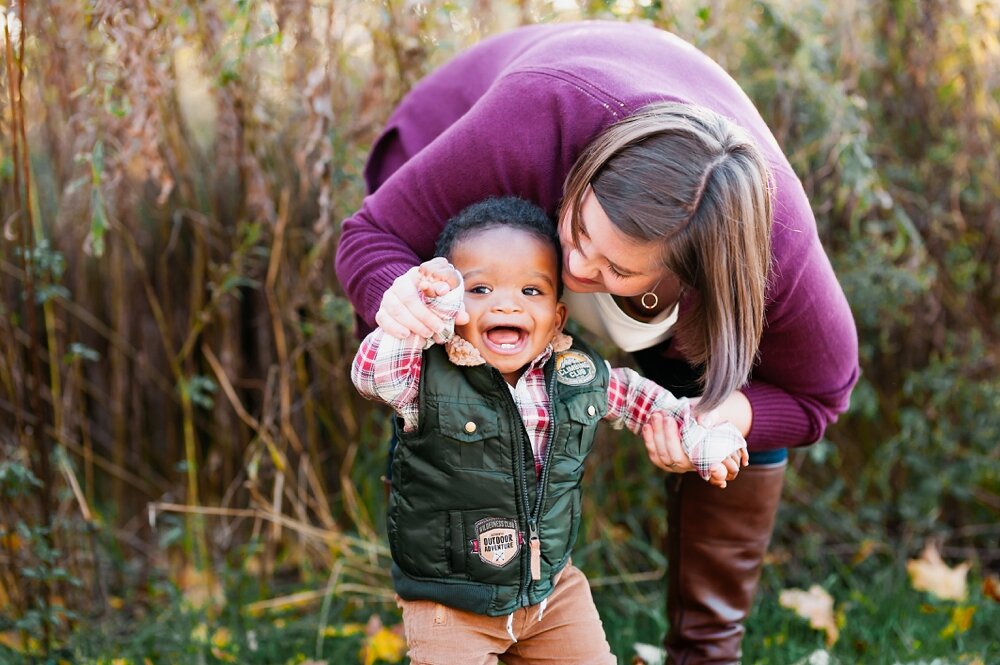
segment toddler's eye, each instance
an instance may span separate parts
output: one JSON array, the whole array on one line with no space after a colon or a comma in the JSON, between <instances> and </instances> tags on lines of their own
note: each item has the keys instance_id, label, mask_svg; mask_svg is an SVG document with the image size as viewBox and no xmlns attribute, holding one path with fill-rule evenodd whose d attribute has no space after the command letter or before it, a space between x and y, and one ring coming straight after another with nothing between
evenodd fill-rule
<instances>
[{"instance_id":1,"label":"toddler's eye","mask_svg":"<svg viewBox=\"0 0 1000 665\"><path fill-rule=\"evenodd\" d=\"M482 295L487 294L491 292L490 288L484 285L479 285L469 288L468 291L470 293Z\"/></svg>"},{"instance_id":2,"label":"toddler's eye","mask_svg":"<svg viewBox=\"0 0 1000 665\"><path fill-rule=\"evenodd\" d=\"M529 296L535 296L542 295L542 291L535 287L526 287L522 289L522 293Z\"/></svg>"}]
</instances>

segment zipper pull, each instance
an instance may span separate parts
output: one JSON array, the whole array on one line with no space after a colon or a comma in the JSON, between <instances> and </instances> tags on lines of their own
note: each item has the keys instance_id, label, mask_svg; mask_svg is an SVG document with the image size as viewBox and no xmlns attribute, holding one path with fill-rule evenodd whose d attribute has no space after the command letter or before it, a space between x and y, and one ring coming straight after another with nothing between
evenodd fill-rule
<instances>
[{"instance_id":1,"label":"zipper pull","mask_svg":"<svg viewBox=\"0 0 1000 665\"><path fill-rule=\"evenodd\" d=\"M537 525L533 519L529 524L529 537L530 569L532 580L541 580L540 559L540 539L538 533Z\"/></svg>"}]
</instances>

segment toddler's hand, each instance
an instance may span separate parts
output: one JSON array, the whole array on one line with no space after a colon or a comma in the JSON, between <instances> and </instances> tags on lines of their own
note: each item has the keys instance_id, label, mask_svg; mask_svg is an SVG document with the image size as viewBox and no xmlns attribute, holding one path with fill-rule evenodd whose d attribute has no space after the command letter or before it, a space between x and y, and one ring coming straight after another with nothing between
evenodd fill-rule
<instances>
[{"instance_id":1,"label":"toddler's hand","mask_svg":"<svg viewBox=\"0 0 1000 665\"><path fill-rule=\"evenodd\" d=\"M714 486L725 489L728 481L736 478L742 466L747 466L748 462L748 454L745 447L735 451L722 461L710 467L708 482Z\"/></svg>"},{"instance_id":2,"label":"toddler's hand","mask_svg":"<svg viewBox=\"0 0 1000 665\"><path fill-rule=\"evenodd\" d=\"M443 257L436 257L421 264L418 269L419 275L418 290L422 292L426 297L431 298L444 295L459 285L459 276L457 270Z\"/></svg>"}]
</instances>

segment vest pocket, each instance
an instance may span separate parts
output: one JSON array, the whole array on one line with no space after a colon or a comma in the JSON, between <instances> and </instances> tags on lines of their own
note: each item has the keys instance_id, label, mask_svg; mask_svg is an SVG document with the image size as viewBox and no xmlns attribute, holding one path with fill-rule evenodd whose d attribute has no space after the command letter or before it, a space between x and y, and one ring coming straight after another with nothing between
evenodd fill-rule
<instances>
[{"instance_id":1,"label":"vest pocket","mask_svg":"<svg viewBox=\"0 0 1000 665\"><path fill-rule=\"evenodd\" d=\"M462 403L454 404L441 402L437 405L438 421L438 430L444 439L447 447L442 453L450 464L456 468L475 470L499 471L507 467L503 463L504 448L499 441L500 428L494 406L485 403L475 404Z\"/></svg>"},{"instance_id":2,"label":"vest pocket","mask_svg":"<svg viewBox=\"0 0 1000 665\"><path fill-rule=\"evenodd\" d=\"M449 511L449 529L450 545L449 549L450 565L452 572L456 574L464 574L466 571L466 558L465 554L470 545L467 542L465 535L463 515L460 511Z\"/></svg>"},{"instance_id":3,"label":"vest pocket","mask_svg":"<svg viewBox=\"0 0 1000 665\"><path fill-rule=\"evenodd\" d=\"M606 413L606 405L600 405L600 393L593 393L593 400L588 396L580 396L568 403L567 415L574 424L573 432L582 429L579 436L572 433L566 443L566 453L576 458L581 464L590 451L593 443L598 423Z\"/></svg>"},{"instance_id":4,"label":"vest pocket","mask_svg":"<svg viewBox=\"0 0 1000 665\"><path fill-rule=\"evenodd\" d=\"M444 577L448 575L449 562L446 556L448 526L446 513L437 511L420 511L406 500L402 500L397 496L392 496L388 517L388 527L390 547L393 560L404 573L417 578Z\"/></svg>"}]
</instances>

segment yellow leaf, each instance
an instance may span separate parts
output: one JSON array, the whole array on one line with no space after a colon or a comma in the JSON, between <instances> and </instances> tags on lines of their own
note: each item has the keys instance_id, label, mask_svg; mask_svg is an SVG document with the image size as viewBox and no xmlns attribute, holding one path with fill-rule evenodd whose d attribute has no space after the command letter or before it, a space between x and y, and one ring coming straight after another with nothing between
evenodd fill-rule
<instances>
[{"instance_id":1,"label":"yellow leaf","mask_svg":"<svg viewBox=\"0 0 1000 665\"><path fill-rule=\"evenodd\" d=\"M201 609L207 606L214 607L222 607L224 600L224 592L220 583L211 570L200 570L192 565L187 565L179 573L177 583L178 587L182 590L185 601L191 607L195 609Z\"/></svg>"},{"instance_id":2,"label":"yellow leaf","mask_svg":"<svg viewBox=\"0 0 1000 665\"><path fill-rule=\"evenodd\" d=\"M798 616L808 619L811 627L825 632L827 646L835 644L839 637L839 629L834 614L834 600L820 585L813 585L807 592L800 589L787 589L782 591L779 596L779 602L781 606L795 611Z\"/></svg>"},{"instance_id":3,"label":"yellow leaf","mask_svg":"<svg viewBox=\"0 0 1000 665\"><path fill-rule=\"evenodd\" d=\"M192 641L196 643L203 644L208 643L208 626L204 623L199 623L192 631L190 636Z\"/></svg>"},{"instance_id":4,"label":"yellow leaf","mask_svg":"<svg viewBox=\"0 0 1000 665\"><path fill-rule=\"evenodd\" d=\"M108 605L113 609L122 609L125 604L124 600L120 597L116 596L110 596L108 599Z\"/></svg>"},{"instance_id":5,"label":"yellow leaf","mask_svg":"<svg viewBox=\"0 0 1000 665\"><path fill-rule=\"evenodd\" d=\"M339 626L328 626L323 629L322 633L324 637L344 637L366 632L365 631L365 625L357 623L352 623Z\"/></svg>"},{"instance_id":6,"label":"yellow leaf","mask_svg":"<svg viewBox=\"0 0 1000 665\"><path fill-rule=\"evenodd\" d=\"M389 629L382 627L373 635L369 636L361 650L361 655L365 665L373 665L377 660L389 663L396 663L401 661L406 651L406 643L403 637Z\"/></svg>"},{"instance_id":7,"label":"yellow leaf","mask_svg":"<svg viewBox=\"0 0 1000 665\"><path fill-rule=\"evenodd\" d=\"M235 649L232 648L232 641L230 631L224 627L219 627L213 634L211 640L211 653L218 659L227 662L235 662L236 658Z\"/></svg>"},{"instance_id":8,"label":"yellow leaf","mask_svg":"<svg viewBox=\"0 0 1000 665\"><path fill-rule=\"evenodd\" d=\"M945 638L952 637L956 635L967 632L971 626L973 617L976 611L976 606L967 606L969 607L958 606L952 610L950 623L941 631L941 636Z\"/></svg>"},{"instance_id":9,"label":"yellow leaf","mask_svg":"<svg viewBox=\"0 0 1000 665\"><path fill-rule=\"evenodd\" d=\"M964 601L967 595L967 575L971 566L970 562L964 562L953 568L944 563L934 543L928 543L925 547L920 558L907 561L907 570L910 576L913 588L919 591L925 591L940 599L947 600Z\"/></svg>"},{"instance_id":10,"label":"yellow leaf","mask_svg":"<svg viewBox=\"0 0 1000 665\"><path fill-rule=\"evenodd\" d=\"M852 560L852 564L856 565L860 564L871 556L878 546L877 542L870 539L864 539L861 543Z\"/></svg>"},{"instance_id":11,"label":"yellow leaf","mask_svg":"<svg viewBox=\"0 0 1000 665\"><path fill-rule=\"evenodd\" d=\"M230 645L231 641L231 635L229 630L225 627L220 627L212 634L211 642L215 647L224 648Z\"/></svg>"}]
</instances>

